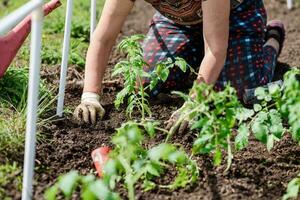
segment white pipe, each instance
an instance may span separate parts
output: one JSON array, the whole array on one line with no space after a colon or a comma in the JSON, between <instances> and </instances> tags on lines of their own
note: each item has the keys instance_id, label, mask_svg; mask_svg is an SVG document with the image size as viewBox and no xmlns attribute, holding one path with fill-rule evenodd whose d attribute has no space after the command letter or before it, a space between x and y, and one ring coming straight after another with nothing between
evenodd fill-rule
<instances>
[{"instance_id":1,"label":"white pipe","mask_svg":"<svg viewBox=\"0 0 300 200\"><path fill-rule=\"evenodd\" d=\"M32 0L27 3L10 14L1 20L0 21L0 35L4 35L5 34L10 30L17 24L22 20L29 14L34 10L40 6L43 5L43 1L41 0Z\"/></svg>"},{"instance_id":2,"label":"white pipe","mask_svg":"<svg viewBox=\"0 0 300 200\"><path fill-rule=\"evenodd\" d=\"M69 49L70 43L71 26L72 14L73 4L73 0L67 0L67 8L66 13L65 26L64 39L63 46L62 59L59 88L58 100L57 107L57 115L60 117L62 117L63 113L64 102L65 92L66 80L68 64Z\"/></svg>"},{"instance_id":3,"label":"white pipe","mask_svg":"<svg viewBox=\"0 0 300 200\"><path fill-rule=\"evenodd\" d=\"M292 9L293 7L293 0L287 0L287 7L288 9Z\"/></svg>"},{"instance_id":4,"label":"white pipe","mask_svg":"<svg viewBox=\"0 0 300 200\"><path fill-rule=\"evenodd\" d=\"M96 0L91 0L91 12L90 16L91 14L90 19L90 42L92 38L92 35L96 27L96 22L97 18L96 13Z\"/></svg>"},{"instance_id":5,"label":"white pipe","mask_svg":"<svg viewBox=\"0 0 300 200\"><path fill-rule=\"evenodd\" d=\"M27 112L26 129L25 153L24 158L23 186L22 193L22 200L28 200L32 199L32 186L34 176L35 156L36 134L37 113L38 107L38 102L40 79L41 55L42 27L43 17L43 13L42 6L39 6L32 14L32 26L31 41L30 64L28 98ZM38 5L42 5L44 0L35 0Z\"/></svg>"}]
</instances>

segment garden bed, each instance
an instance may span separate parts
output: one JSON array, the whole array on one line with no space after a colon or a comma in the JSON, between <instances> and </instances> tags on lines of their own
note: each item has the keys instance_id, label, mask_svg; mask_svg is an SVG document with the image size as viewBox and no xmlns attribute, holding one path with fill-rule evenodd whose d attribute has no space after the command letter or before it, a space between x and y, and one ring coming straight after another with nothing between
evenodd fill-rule
<instances>
[{"instance_id":1,"label":"garden bed","mask_svg":"<svg viewBox=\"0 0 300 200\"><path fill-rule=\"evenodd\" d=\"M287 183L300 172L300 148L287 133L282 140L276 144L272 151L268 152L265 146L252 137L247 148L235 154L231 168L225 173L226 164L225 160L219 167L214 167L212 163L212 157L204 155L195 157L200 170L200 177L195 185L174 191L158 189L147 192L143 192L140 186L137 187L137 198L142 199L236 199L280 199L286 190ZM34 194L34 199L41 199L45 190L53 184L58 176L73 170L77 170L82 174L96 173L91 158L91 151L103 145L110 145L111 136L120 125L126 121L125 108L116 111L113 102L122 85L115 85L111 87L105 87L101 102L108 114L94 127L83 125L77 125L73 120L71 114L67 114L64 118L52 123L46 130L46 142L40 142L37 147ZM300 66L300 9L289 11L285 8L285 1L269 0L265 2L268 9L269 19L277 18L283 20L287 25L287 39L280 60L277 71L277 79L282 77L282 73L290 66ZM149 20L153 14L153 10L144 3L137 2L137 6L129 17L120 36L141 33L146 33ZM153 117L164 122L183 102L177 98L173 98L166 102L157 102L152 104ZM66 104L72 111L79 103L82 89L79 85L75 86L70 84L67 87ZM187 133L180 135L175 135L170 142L181 144L188 153L191 149L194 138L192 133ZM43 75L49 82L57 82L59 71L57 67L50 70L44 70ZM115 49L108 65L112 68L121 57ZM78 80L77 71L72 68L69 74L68 81ZM149 146L161 142L162 136L158 135L154 140L145 145ZM20 193L13 190L7 190L9 195L19 199ZM163 182L167 179L172 179L172 172L159 181ZM110 69L104 79L110 80ZM126 196L125 191L121 187L120 192L122 196Z\"/></svg>"}]
</instances>

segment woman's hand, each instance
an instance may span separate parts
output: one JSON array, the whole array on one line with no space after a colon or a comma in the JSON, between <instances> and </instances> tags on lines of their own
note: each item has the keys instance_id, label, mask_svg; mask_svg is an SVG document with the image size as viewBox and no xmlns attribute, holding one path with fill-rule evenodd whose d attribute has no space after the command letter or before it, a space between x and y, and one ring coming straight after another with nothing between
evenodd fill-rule
<instances>
[{"instance_id":1,"label":"woman's hand","mask_svg":"<svg viewBox=\"0 0 300 200\"><path fill-rule=\"evenodd\" d=\"M166 126L166 129L170 131L170 135L174 135L172 134L177 133L181 134L185 132L189 126L189 123L187 119L182 119L184 120L179 121L180 117L180 109L178 109L172 114L169 120L165 122ZM183 104L182 108L184 106Z\"/></svg>"},{"instance_id":2,"label":"woman's hand","mask_svg":"<svg viewBox=\"0 0 300 200\"><path fill-rule=\"evenodd\" d=\"M230 0L225 0L220 4L220 0L208 0L202 2L203 20L203 32L205 44L205 55L200 67L199 74L196 82L200 83L213 84L216 82L223 67L225 63L227 52L229 33L229 27L230 5ZM166 127L172 134L177 132L182 133L187 129L189 124L187 119L182 119L178 122L179 118L180 109L173 113L170 119L166 122L167 126ZM193 98L194 93L191 93L191 97Z\"/></svg>"},{"instance_id":3,"label":"woman's hand","mask_svg":"<svg viewBox=\"0 0 300 200\"><path fill-rule=\"evenodd\" d=\"M105 111L101 105L99 101L99 97L97 94L101 93L103 79L107 65L111 50L115 42L117 37L120 32L125 20L132 8L134 4L131 0L106 0L105 3L100 20L93 34L88 50L86 59L85 74L84 86L81 104L75 109L74 114L74 118L80 123L90 123L95 124L98 119L102 119L104 115Z\"/></svg>"},{"instance_id":4,"label":"woman's hand","mask_svg":"<svg viewBox=\"0 0 300 200\"><path fill-rule=\"evenodd\" d=\"M96 124L98 118L100 121L104 116L105 115L105 111L103 107L101 106L100 102L100 98L98 94L89 92L85 92L87 93L83 93L82 98L80 105L78 105L74 112L74 118L77 122L81 124L83 123L92 124Z\"/></svg>"}]
</instances>

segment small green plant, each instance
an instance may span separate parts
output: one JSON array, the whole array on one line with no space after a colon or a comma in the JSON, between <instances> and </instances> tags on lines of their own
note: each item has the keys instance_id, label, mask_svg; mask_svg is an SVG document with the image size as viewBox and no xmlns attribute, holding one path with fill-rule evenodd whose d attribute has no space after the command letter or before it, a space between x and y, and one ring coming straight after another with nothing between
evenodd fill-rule
<instances>
[{"instance_id":1,"label":"small green plant","mask_svg":"<svg viewBox=\"0 0 300 200\"><path fill-rule=\"evenodd\" d=\"M290 182L288 184L287 191L285 195L283 196L282 200L295 199L298 197L300 186L300 174L298 174L296 178L295 178Z\"/></svg>"},{"instance_id":2,"label":"small green plant","mask_svg":"<svg viewBox=\"0 0 300 200\"><path fill-rule=\"evenodd\" d=\"M222 149L227 150L228 158L228 166L230 165L232 157L231 147L230 143L232 130L236 123L236 112L241 106L237 98L235 90L228 85L223 91L219 92L214 91L213 87L205 84L195 84L191 90L191 95L187 95L182 93L176 92L179 95L184 98L185 102L183 106L178 111L180 114L178 119L171 129L170 134L167 140L171 137L177 127L184 121L189 121L191 130L196 131L197 138L193 145L193 152L196 154L200 153L203 154L214 153L213 160L215 165L220 165L222 160ZM194 95L194 98L190 97Z\"/></svg>"},{"instance_id":3,"label":"small green plant","mask_svg":"<svg viewBox=\"0 0 300 200\"><path fill-rule=\"evenodd\" d=\"M142 35L136 35L129 37L125 38L118 46L121 51L127 54L127 59L119 62L115 67L113 71L112 76L121 75L125 78L124 87L117 95L115 102L115 105L118 109L124 101L124 97L128 97L128 105L126 111L130 118L132 117L132 112L136 107L142 115L142 121L145 120L146 116L147 115L151 117L151 112L148 100L149 95L146 91L153 90L159 81L165 82L169 75L170 71L175 65L179 67L182 71L186 72L188 65L184 60L180 58L176 58L174 62L171 58L170 58L165 61L158 63L154 71L147 72L143 69L149 67L148 63L144 61L143 55L142 48L139 42L145 37ZM145 86L143 82L146 79L150 80L150 85Z\"/></svg>"},{"instance_id":4,"label":"small green plant","mask_svg":"<svg viewBox=\"0 0 300 200\"><path fill-rule=\"evenodd\" d=\"M150 190L156 187L159 187L173 190L194 183L198 179L199 171L195 161L191 160L183 150L178 150L178 148L171 144L161 143L147 150L144 146L144 132L138 127L141 125L134 122L128 122L120 127L112 138L112 142L114 145L114 150L110 153L109 158L110 158L104 167L104 175L103 180L97 180L95 185L95 179L90 177L80 177L77 172L72 172L60 178L58 182L55 185L48 189L45 196L47 200L55 200L59 190L60 189L65 197L70 198L79 186L81 189L81 197L84 199L95 199L94 196L105 200L119 199L119 196L113 192L116 188L116 183L124 183L126 188L128 191L128 198L131 200L135 200L135 185L140 181L142 181L144 190ZM177 176L172 183L165 185L157 185L153 179L159 177L170 167L174 167L178 172ZM145 129L150 138L154 136L153 128ZM89 196L93 195L93 198L88 198Z\"/></svg>"},{"instance_id":5,"label":"small green plant","mask_svg":"<svg viewBox=\"0 0 300 200\"><path fill-rule=\"evenodd\" d=\"M81 199L86 200L99 200L97 199L106 200L117 200L121 198L115 193L111 192L104 182L102 180L96 179L96 177L92 175L82 176L76 171L72 171L68 173L59 177L57 182L53 186L46 190L44 196L46 200L54 200L58 199L59 194L60 195L66 198L70 199L76 191L80 191Z\"/></svg>"},{"instance_id":6,"label":"small green plant","mask_svg":"<svg viewBox=\"0 0 300 200\"><path fill-rule=\"evenodd\" d=\"M246 109L244 108L240 110L237 116L239 120L239 125L238 134L235 141L236 149L240 150L244 148L248 145L248 139L251 130L256 139L267 145L267 149L270 151L274 145L274 142L279 141L282 137L286 129L283 126L283 120L288 120L290 127L289 132L291 132L293 139L298 142L300 141L300 75L300 69L294 69L285 74L282 88L277 85L272 85L267 88L260 88L256 89L255 94L260 103L253 106L253 109Z\"/></svg>"},{"instance_id":7,"label":"small green plant","mask_svg":"<svg viewBox=\"0 0 300 200\"><path fill-rule=\"evenodd\" d=\"M128 122L118 129L116 134L112 137L112 142L114 145L114 149L110 155L110 159L104 169L104 180L109 186L113 190L115 187L116 182L124 182L128 191L128 198L131 200L135 200L135 185L139 180L143 181L143 186L146 191L154 188L157 186L153 179L162 175L167 168L173 166L178 170L178 175L175 179L174 182L168 185L160 185L157 187L161 187L171 189L175 189L180 187L184 187L188 184L193 183L197 180L199 172L196 163L188 157L184 151L177 149L173 144L162 143L153 147L148 150L143 147L144 135L142 131L135 123ZM153 136L153 132L148 134Z\"/></svg>"}]
</instances>

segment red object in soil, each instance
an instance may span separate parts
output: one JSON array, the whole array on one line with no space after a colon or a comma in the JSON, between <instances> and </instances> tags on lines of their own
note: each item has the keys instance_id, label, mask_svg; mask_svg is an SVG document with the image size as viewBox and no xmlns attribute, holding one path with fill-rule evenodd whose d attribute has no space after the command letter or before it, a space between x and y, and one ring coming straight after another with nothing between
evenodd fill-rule
<instances>
[{"instance_id":1,"label":"red object in soil","mask_svg":"<svg viewBox=\"0 0 300 200\"><path fill-rule=\"evenodd\" d=\"M101 177L102 179L103 175L103 168L106 163L107 162L109 158L108 155L111 150L109 147L101 147L96 149L91 153L94 164L100 178Z\"/></svg>"},{"instance_id":2,"label":"red object in soil","mask_svg":"<svg viewBox=\"0 0 300 200\"><path fill-rule=\"evenodd\" d=\"M4 36L0 38L0 77L1 79L14 58L27 37L31 30L31 16L27 16L24 20L20 22L17 26ZM53 0L43 6L44 15L46 16L51 12L61 5L61 4L60 0Z\"/></svg>"}]
</instances>

